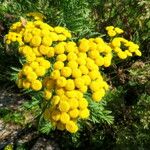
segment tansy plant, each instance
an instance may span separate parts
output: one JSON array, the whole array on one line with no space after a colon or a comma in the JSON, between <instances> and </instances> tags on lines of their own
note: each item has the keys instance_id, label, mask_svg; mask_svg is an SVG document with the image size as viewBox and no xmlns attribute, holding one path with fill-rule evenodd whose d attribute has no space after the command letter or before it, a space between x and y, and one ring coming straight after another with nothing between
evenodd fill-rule
<instances>
[{"instance_id":1,"label":"tansy plant","mask_svg":"<svg viewBox=\"0 0 150 150\"><path fill-rule=\"evenodd\" d=\"M54 127L60 130L66 130L73 134L79 130L77 123L79 119L86 119L90 117L89 103L86 98L85 94L88 94L92 100L98 103L101 101L109 87L106 81L105 82L99 68L105 67L109 67L114 53L116 53L120 59L124 59L133 55L133 54L141 56L138 45L121 37L117 37L124 32L119 28L111 26L106 27L107 33L111 38L110 42L106 42L100 37L85 39L87 38L80 39L76 42L73 41L71 33L68 29L59 26L53 27L43 22L43 18L41 15L37 15L30 13L29 15L35 17L33 21L29 21L22 18L19 22L14 23L10 28L9 32L5 37L5 42L8 46L14 42L18 42L18 54L26 61L22 61L23 65L21 70L18 72L16 82L19 88L36 91L36 92L40 91L44 100L43 109L43 114L45 119L51 122Z\"/></svg>"}]
</instances>

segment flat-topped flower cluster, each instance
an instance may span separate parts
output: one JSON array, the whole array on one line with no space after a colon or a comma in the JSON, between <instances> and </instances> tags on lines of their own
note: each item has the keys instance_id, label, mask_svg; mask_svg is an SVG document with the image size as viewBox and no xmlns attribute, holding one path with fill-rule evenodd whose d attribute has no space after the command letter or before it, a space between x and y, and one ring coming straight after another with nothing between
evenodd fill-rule
<instances>
[{"instance_id":1,"label":"flat-topped flower cluster","mask_svg":"<svg viewBox=\"0 0 150 150\"><path fill-rule=\"evenodd\" d=\"M103 78L100 71L100 67L110 67L112 58L115 51L122 60L126 58L134 53L139 56L141 56L138 45L121 37L113 37L122 33L123 33L123 30L110 26L106 28L109 36L113 38L111 42L107 43L100 37L93 38L87 39L85 38L81 39L77 42L72 41L71 37L72 37L71 33L68 29L59 26L53 27L42 21L38 19L34 21L25 21L24 23L21 21L14 23L10 28L9 32L5 38L6 44L10 44L14 42L18 42L19 46L18 53L25 58L25 62L22 67L22 68L18 74L18 78L16 82L19 88L28 89L35 91L43 91L43 99L51 104L47 106L44 112L44 118L50 121L57 129L61 130L65 130L65 129L71 133L77 132L79 127L78 128L77 122L79 118L83 119L87 119L90 115L90 111L88 107L88 100L84 97L84 93L90 93L91 97L94 101L99 102L104 96L109 87L107 83ZM128 49L122 51L122 45Z\"/></svg>"}]
</instances>

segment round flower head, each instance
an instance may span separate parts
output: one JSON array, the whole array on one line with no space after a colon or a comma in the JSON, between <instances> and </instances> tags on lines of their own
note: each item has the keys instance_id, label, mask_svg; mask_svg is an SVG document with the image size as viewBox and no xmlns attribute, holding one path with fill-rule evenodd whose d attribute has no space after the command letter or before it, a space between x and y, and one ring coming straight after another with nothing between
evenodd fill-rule
<instances>
[{"instance_id":1,"label":"round flower head","mask_svg":"<svg viewBox=\"0 0 150 150\"><path fill-rule=\"evenodd\" d=\"M69 111L69 114L71 118L77 118L79 114L79 110L77 109L73 109Z\"/></svg>"},{"instance_id":2,"label":"round flower head","mask_svg":"<svg viewBox=\"0 0 150 150\"><path fill-rule=\"evenodd\" d=\"M42 85L41 81L37 80L33 80L35 81L31 82L31 88L35 91L37 91L41 90L42 86Z\"/></svg>"},{"instance_id":3,"label":"round flower head","mask_svg":"<svg viewBox=\"0 0 150 150\"><path fill-rule=\"evenodd\" d=\"M61 113L60 119L61 123L66 124L70 121L70 117L66 112L62 112L64 113Z\"/></svg>"},{"instance_id":4,"label":"round flower head","mask_svg":"<svg viewBox=\"0 0 150 150\"><path fill-rule=\"evenodd\" d=\"M73 78L77 78L81 77L82 73L80 69L74 68L76 69L72 69L72 76Z\"/></svg>"},{"instance_id":5,"label":"round flower head","mask_svg":"<svg viewBox=\"0 0 150 150\"><path fill-rule=\"evenodd\" d=\"M75 89L75 85L73 80L72 79L68 79L66 85L65 84L65 88L67 91L71 91Z\"/></svg>"},{"instance_id":6,"label":"round flower head","mask_svg":"<svg viewBox=\"0 0 150 150\"><path fill-rule=\"evenodd\" d=\"M28 82L29 81L31 82L37 79L37 77L36 73L32 71L33 72L29 72L27 75Z\"/></svg>"},{"instance_id":7,"label":"round flower head","mask_svg":"<svg viewBox=\"0 0 150 150\"><path fill-rule=\"evenodd\" d=\"M78 100L75 98L71 98L68 100L69 106L70 104L70 109L76 109L79 105Z\"/></svg>"},{"instance_id":8,"label":"round flower head","mask_svg":"<svg viewBox=\"0 0 150 150\"><path fill-rule=\"evenodd\" d=\"M31 84L30 83L28 80L23 80L22 83L23 88L28 89L29 89Z\"/></svg>"},{"instance_id":9,"label":"round flower head","mask_svg":"<svg viewBox=\"0 0 150 150\"><path fill-rule=\"evenodd\" d=\"M69 121L66 125L67 132L68 130L70 133L74 133L78 131L78 127L75 122L71 121Z\"/></svg>"},{"instance_id":10,"label":"round flower head","mask_svg":"<svg viewBox=\"0 0 150 150\"><path fill-rule=\"evenodd\" d=\"M80 109L84 109L88 107L88 103L86 99L85 98L81 98L80 100L79 98L79 107Z\"/></svg>"},{"instance_id":11,"label":"round flower head","mask_svg":"<svg viewBox=\"0 0 150 150\"><path fill-rule=\"evenodd\" d=\"M47 101L48 100L52 97L52 92L48 90L45 90L44 93L44 97Z\"/></svg>"},{"instance_id":12,"label":"round flower head","mask_svg":"<svg viewBox=\"0 0 150 150\"><path fill-rule=\"evenodd\" d=\"M51 46L52 42L52 39L48 36L44 36L42 40L42 44L45 46Z\"/></svg>"},{"instance_id":13,"label":"round flower head","mask_svg":"<svg viewBox=\"0 0 150 150\"><path fill-rule=\"evenodd\" d=\"M85 119L89 117L90 113L90 111L86 108L84 109L79 112L79 116L83 119Z\"/></svg>"},{"instance_id":14,"label":"round flower head","mask_svg":"<svg viewBox=\"0 0 150 150\"><path fill-rule=\"evenodd\" d=\"M59 106L59 110L63 112L68 112L68 111L70 108L69 103L66 101L60 101Z\"/></svg>"},{"instance_id":15,"label":"round flower head","mask_svg":"<svg viewBox=\"0 0 150 150\"><path fill-rule=\"evenodd\" d=\"M89 46L89 41L86 39L82 39L79 44L79 50L82 52L87 52L88 51L90 47Z\"/></svg>"},{"instance_id":16,"label":"round flower head","mask_svg":"<svg viewBox=\"0 0 150 150\"><path fill-rule=\"evenodd\" d=\"M67 67L63 67L61 70L61 75L65 77L69 77L70 76L72 71L71 68Z\"/></svg>"},{"instance_id":17,"label":"round flower head","mask_svg":"<svg viewBox=\"0 0 150 150\"><path fill-rule=\"evenodd\" d=\"M49 47L48 50L49 50L47 54L47 58L48 57L50 58L54 56L55 52L54 53L54 48L53 47Z\"/></svg>"},{"instance_id":18,"label":"round flower head","mask_svg":"<svg viewBox=\"0 0 150 150\"><path fill-rule=\"evenodd\" d=\"M58 87L65 87L66 83L67 83L66 78L61 76L61 77L58 78L56 82Z\"/></svg>"},{"instance_id":19,"label":"round flower head","mask_svg":"<svg viewBox=\"0 0 150 150\"><path fill-rule=\"evenodd\" d=\"M37 76L44 76L46 72L45 68L41 66L39 66L39 67L35 69L35 74L36 72Z\"/></svg>"},{"instance_id":20,"label":"round flower head","mask_svg":"<svg viewBox=\"0 0 150 150\"><path fill-rule=\"evenodd\" d=\"M33 36L31 40L30 45L35 47L40 46L41 42L41 37L39 36Z\"/></svg>"},{"instance_id":21,"label":"round flower head","mask_svg":"<svg viewBox=\"0 0 150 150\"><path fill-rule=\"evenodd\" d=\"M52 119L55 121L58 121L60 119L61 115L60 111L56 110L54 110L51 115L52 115Z\"/></svg>"}]
</instances>

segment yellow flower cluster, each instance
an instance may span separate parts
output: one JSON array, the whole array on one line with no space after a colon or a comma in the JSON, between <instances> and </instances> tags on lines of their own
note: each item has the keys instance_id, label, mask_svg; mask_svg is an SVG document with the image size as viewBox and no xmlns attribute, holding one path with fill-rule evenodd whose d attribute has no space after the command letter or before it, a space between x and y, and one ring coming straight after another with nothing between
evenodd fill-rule
<instances>
[{"instance_id":1,"label":"yellow flower cluster","mask_svg":"<svg viewBox=\"0 0 150 150\"><path fill-rule=\"evenodd\" d=\"M135 53L135 55L140 56L142 55L139 49L139 46L131 41L129 41L126 39L122 37L115 37L115 39L114 37L110 43L110 45L114 52L116 52L119 58L123 59L127 59L126 58L133 55L132 53ZM117 34L122 34L124 31L121 29L117 27L116 28L113 26L109 26L107 27L106 28L107 32L110 37L112 37L116 35Z\"/></svg>"},{"instance_id":2,"label":"yellow flower cluster","mask_svg":"<svg viewBox=\"0 0 150 150\"><path fill-rule=\"evenodd\" d=\"M113 37L117 35L118 34L122 34L124 31L121 29L117 27L112 26L108 26L106 27L107 33L110 37Z\"/></svg>"},{"instance_id":3,"label":"yellow flower cluster","mask_svg":"<svg viewBox=\"0 0 150 150\"><path fill-rule=\"evenodd\" d=\"M46 60L42 57L37 57L34 61L30 62L30 60L28 63L24 64L24 65L21 71L19 72L18 77L17 84L19 88L29 89L30 88L35 91L38 91L42 89L42 82L37 78L43 77L46 73L46 72L51 66L50 62L47 60Z\"/></svg>"},{"instance_id":4,"label":"yellow flower cluster","mask_svg":"<svg viewBox=\"0 0 150 150\"><path fill-rule=\"evenodd\" d=\"M134 52L137 56L141 56L141 53L139 49L139 46L136 44L121 37L117 37L113 39L111 43L112 49L117 53L118 57L122 59L126 59L128 57L133 55ZM124 51L123 49L124 47Z\"/></svg>"},{"instance_id":5,"label":"yellow flower cluster","mask_svg":"<svg viewBox=\"0 0 150 150\"><path fill-rule=\"evenodd\" d=\"M66 29L62 27L58 26L53 28L39 19L41 17L39 16L36 21L30 21L18 22L12 25L9 32L6 36L6 43L9 44L16 41L19 43L19 48L18 52L27 60L23 67L18 74L17 84L19 88L30 89L36 91L43 90L43 98L52 104L46 108L44 112L44 118L52 122L55 127L60 130L64 130L65 129L71 133L77 132L78 128L77 122L79 118L83 119L87 119L90 115L90 111L88 108L88 101L84 97L84 93L88 92L91 94L91 98L98 103L104 96L109 87L107 83L104 80L99 70L99 67L110 67L113 54L113 51L117 52L118 56L124 60L127 56L132 56L133 51L137 56L141 54L139 50L137 45L122 38L114 38L110 43L106 43L101 37L86 39L87 38L80 39L78 43L72 41L66 40L71 37L71 33ZM106 28L106 29L111 37L117 34L121 34L123 30L111 26ZM122 43L129 49L125 51L121 51L121 46ZM124 56L126 53L126 57Z\"/></svg>"}]
</instances>

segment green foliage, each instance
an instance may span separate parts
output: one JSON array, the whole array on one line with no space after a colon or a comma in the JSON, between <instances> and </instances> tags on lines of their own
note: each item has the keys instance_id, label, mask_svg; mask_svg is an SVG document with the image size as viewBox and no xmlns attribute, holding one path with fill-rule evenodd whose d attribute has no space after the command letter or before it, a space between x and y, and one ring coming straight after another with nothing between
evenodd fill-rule
<instances>
[{"instance_id":1,"label":"green foliage","mask_svg":"<svg viewBox=\"0 0 150 150\"><path fill-rule=\"evenodd\" d=\"M103 123L112 124L113 122L113 116L111 115L111 111L107 110L106 111L105 105L106 107L106 102L103 101L99 103L98 104L91 99L88 95L85 95L86 99L88 99L89 107L89 108L91 111L90 117L90 121L95 124L98 123Z\"/></svg>"}]
</instances>

